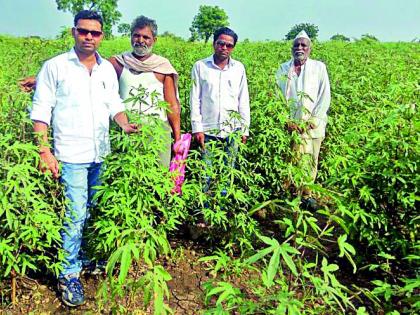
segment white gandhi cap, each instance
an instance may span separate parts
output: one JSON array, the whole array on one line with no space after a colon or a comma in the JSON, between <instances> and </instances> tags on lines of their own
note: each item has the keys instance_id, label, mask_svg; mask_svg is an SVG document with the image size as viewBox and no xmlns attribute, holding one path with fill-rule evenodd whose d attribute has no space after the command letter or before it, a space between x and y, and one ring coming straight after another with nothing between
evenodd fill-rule
<instances>
[{"instance_id":1,"label":"white gandhi cap","mask_svg":"<svg viewBox=\"0 0 420 315\"><path fill-rule=\"evenodd\" d=\"M305 31L306 30L303 30L297 34L295 38L295 40L299 38L305 38L309 40L310 42L311 40Z\"/></svg>"}]
</instances>

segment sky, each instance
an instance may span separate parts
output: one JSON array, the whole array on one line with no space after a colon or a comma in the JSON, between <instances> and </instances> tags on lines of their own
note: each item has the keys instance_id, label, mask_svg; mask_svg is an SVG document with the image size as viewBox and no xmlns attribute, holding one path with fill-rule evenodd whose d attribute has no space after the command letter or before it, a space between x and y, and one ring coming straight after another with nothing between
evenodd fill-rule
<instances>
[{"instance_id":1,"label":"sky","mask_svg":"<svg viewBox=\"0 0 420 315\"><path fill-rule=\"evenodd\" d=\"M420 40L420 0L268 0L233 0L211 1L175 0L171 1L161 0L150 1L136 0L118 0L118 10L123 14L120 23L130 23L137 15L144 15L156 20L160 33L168 31L184 38L190 37L189 28L194 17L197 13L200 5L216 5L224 9L229 18L231 28L237 32L240 40L246 38L250 40L282 40L287 32L296 24L303 23L313 23L319 27L318 40L327 40L335 34L339 33L351 38L359 38L364 34L368 33L385 42L392 41L411 41L416 38ZM72 27L72 13L58 11L55 0L0 0L0 34L6 34L16 36L40 36L46 38L53 38L58 35L62 27Z\"/></svg>"}]
</instances>

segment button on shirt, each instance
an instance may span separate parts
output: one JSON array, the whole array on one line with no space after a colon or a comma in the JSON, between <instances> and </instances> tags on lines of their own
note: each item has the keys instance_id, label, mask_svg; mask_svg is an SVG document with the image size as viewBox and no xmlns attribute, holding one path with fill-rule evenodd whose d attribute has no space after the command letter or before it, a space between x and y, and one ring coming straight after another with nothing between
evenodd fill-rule
<instances>
[{"instance_id":1,"label":"button on shirt","mask_svg":"<svg viewBox=\"0 0 420 315\"><path fill-rule=\"evenodd\" d=\"M223 70L214 63L213 55L195 63L192 70L192 80L193 82L190 97L191 115L192 129L193 133L202 132L206 134L225 138L235 130L240 129L244 135L249 135L250 113L249 98L247 80L244 66L240 62L230 58L228 63ZM231 117L232 112L239 113L240 118Z\"/></svg>"},{"instance_id":2,"label":"button on shirt","mask_svg":"<svg viewBox=\"0 0 420 315\"><path fill-rule=\"evenodd\" d=\"M79 60L73 48L68 52L55 57L45 62L37 78L37 85L30 117L33 121L40 121L52 126L54 143L54 154L58 160L70 163L80 163L101 162L110 151L109 134L109 120L118 113L126 110L118 94L118 82L114 67L106 60L104 60L96 53L97 62L90 75L88 70Z\"/></svg>"}]
</instances>

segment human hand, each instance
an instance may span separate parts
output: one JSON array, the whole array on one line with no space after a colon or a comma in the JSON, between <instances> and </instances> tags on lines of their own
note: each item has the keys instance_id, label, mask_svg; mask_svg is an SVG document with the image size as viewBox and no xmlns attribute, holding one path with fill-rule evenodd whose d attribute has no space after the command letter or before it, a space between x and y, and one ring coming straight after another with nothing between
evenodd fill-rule
<instances>
[{"instance_id":1,"label":"human hand","mask_svg":"<svg viewBox=\"0 0 420 315\"><path fill-rule=\"evenodd\" d=\"M195 141L197 141L200 145L203 150L205 147L204 141L205 137L203 132L198 132L193 134Z\"/></svg>"},{"instance_id":2,"label":"human hand","mask_svg":"<svg viewBox=\"0 0 420 315\"><path fill-rule=\"evenodd\" d=\"M36 88L36 77L34 76L29 76L31 77L27 77L19 81L19 86L21 90L22 91L28 93L29 93L35 90Z\"/></svg>"},{"instance_id":3,"label":"human hand","mask_svg":"<svg viewBox=\"0 0 420 315\"><path fill-rule=\"evenodd\" d=\"M139 132L139 129L137 124L131 123L125 123L127 124L123 124L121 127L126 134L136 133Z\"/></svg>"},{"instance_id":4,"label":"human hand","mask_svg":"<svg viewBox=\"0 0 420 315\"><path fill-rule=\"evenodd\" d=\"M315 129L316 127L315 123L311 122L309 122L307 126L308 126L308 129Z\"/></svg>"},{"instance_id":5,"label":"human hand","mask_svg":"<svg viewBox=\"0 0 420 315\"><path fill-rule=\"evenodd\" d=\"M242 143L245 144L246 144L247 140L247 136L243 135L242 138Z\"/></svg>"},{"instance_id":6,"label":"human hand","mask_svg":"<svg viewBox=\"0 0 420 315\"><path fill-rule=\"evenodd\" d=\"M304 132L303 128L302 128L297 124L293 122L290 122L290 121L286 123L286 127L287 131L291 133L291 132L296 131L301 134L302 133Z\"/></svg>"},{"instance_id":7,"label":"human hand","mask_svg":"<svg viewBox=\"0 0 420 315\"><path fill-rule=\"evenodd\" d=\"M174 154L174 156L178 153L182 153L183 151L182 142L178 140L179 141L175 141L172 147L172 150Z\"/></svg>"},{"instance_id":8,"label":"human hand","mask_svg":"<svg viewBox=\"0 0 420 315\"><path fill-rule=\"evenodd\" d=\"M40 171L44 173L48 171L49 170L52 174L55 179L59 178L60 174L59 173L59 165L57 160L54 155L53 155L49 149L40 152L40 160L39 167Z\"/></svg>"}]
</instances>

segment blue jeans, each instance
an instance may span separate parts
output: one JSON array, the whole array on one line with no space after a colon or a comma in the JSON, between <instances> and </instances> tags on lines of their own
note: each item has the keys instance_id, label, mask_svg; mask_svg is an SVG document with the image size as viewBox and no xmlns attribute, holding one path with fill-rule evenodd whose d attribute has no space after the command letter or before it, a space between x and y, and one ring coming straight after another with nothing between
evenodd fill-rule
<instances>
[{"instance_id":1,"label":"blue jeans","mask_svg":"<svg viewBox=\"0 0 420 315\"><path fill-rule=\"evenodd\" d=\"M235 168L235 163L236 157L238 150L238 146L233 136L229 136L225 138L218 137L209 135L205 135L205 139L204 141L206 144L211 142L215 142L222 145L224 150L227 155L227 158L224 158L224 164L232 168ZM212 168L212 163L213 155L211 151L205 149L202 153L202 159L205 163L208 168ZM210 189L211 177L206 175L205 180L205 185L202 192L206 192ZM226 189L223 189L221 193L223 196L227 194Z\"/></svg>"},{"instance_id":2,"label":"blue jeans","mask_svg":"<svg viewBox=\"0 0 420 315\"><path fill-rule=\"evenodd\" d=\"M63 262L63 269L60 274L60 277L73 273L77 273L81 271L82 267L82 262L79 255L82 242L84 226L90 215L88 210L94 205L93 198L96 191L93 187L101 184L100 180L101 168L102 163L95 163L62 163L62 170L61 181L64 186L64 192L68 203L66 207L65 218L63 224L63 228L61 232L62 242L62 246L65 251L65 258L67 262Z\"/></svg>"}]
</instances>

